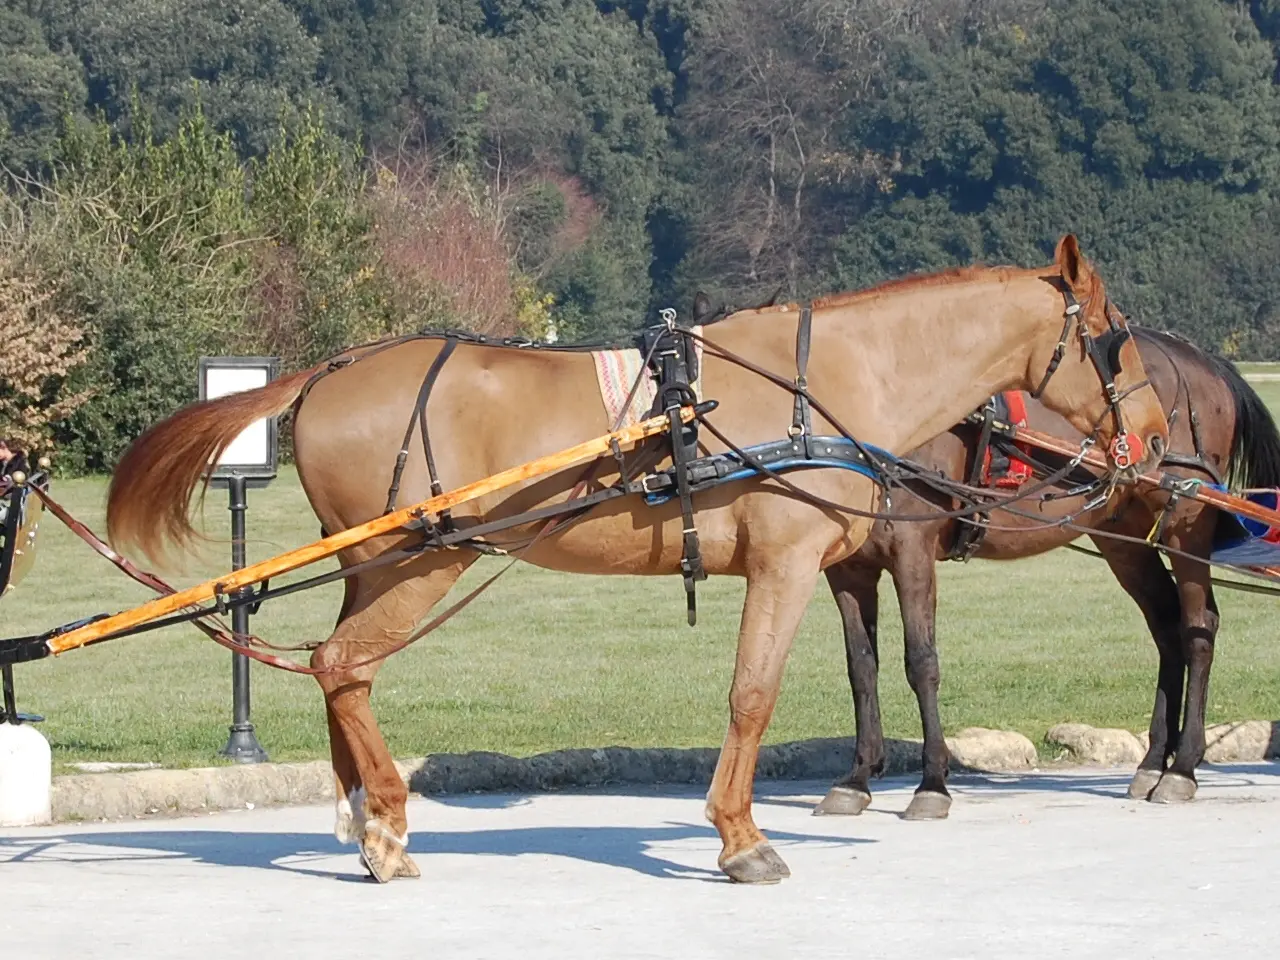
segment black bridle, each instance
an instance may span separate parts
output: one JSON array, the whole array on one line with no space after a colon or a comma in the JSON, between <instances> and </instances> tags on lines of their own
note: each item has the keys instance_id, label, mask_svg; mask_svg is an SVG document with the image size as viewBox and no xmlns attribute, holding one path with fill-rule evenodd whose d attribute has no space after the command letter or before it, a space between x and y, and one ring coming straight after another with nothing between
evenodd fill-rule
<instances>
[{"instance_id":1,"label":"black bridle","mask_svg":"<svg viewBox=\"0 0 1280 960\"><path fill-rule=\"evenodd\" d=\"M1108 452L1115 466L1122 469L1135 466L1142 458L1142 440L1126 430L1120 403L1137 390L1151 386L1148 377L1120 392L1115 385L1116 376L1122 372L1121 351L1124 344L1132 335L1123 316L1113 309L1109 297L1104 303L1104 314L1108 322L1108 329L1097 336L1091 332L1086 321L1084 308L1089 302L1088 298L1082 303L1077 301L1072 291L1064 285L1062 292L1066 302L1062 332L1041 382L1029 395L1038 400L1064 358L1073 322L1085 350L1101 381L1108 406L1095 422L1092 437L1096 438L1099 424L1109 414L1114 417L1116 432Z\"/></svg>"}]
</instances>

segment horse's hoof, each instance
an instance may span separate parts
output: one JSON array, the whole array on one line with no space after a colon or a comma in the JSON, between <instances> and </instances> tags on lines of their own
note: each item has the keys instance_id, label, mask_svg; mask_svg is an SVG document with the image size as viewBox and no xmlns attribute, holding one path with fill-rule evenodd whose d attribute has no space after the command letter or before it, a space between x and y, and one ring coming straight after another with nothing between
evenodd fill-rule
<instances>
[{"instance_id":1,"label":"horse's hoof","mask_svg":"<svg viewBox=\"0 0 1280 960\"><path fill-rule=\"evenodd\" d=\"M420 870L410 856L405 852L400 855L400 863L394 875L396 878L415 879L420 878L421 874Z\"/></svg>"},{"instance_id":2,"label":"horse's hoof","mask_svg":"<svg viewBox=\"0 0 1280 960\"><path fill-rule=\"evenodd\" d=\"M398 838L375 819L369 821L359 846L360 860L373 879L379 883L386 883L395 878L418 878L421 872L407 853L407 835Z\"/></svg>"},{"instance_id":3,"label":"horse's hoof","mask_svg":"<svg viewBox=\"0 0 1280 960\"><path fill-rule=\"evenodd\" d=\"M1157 803L1181 803L1193 801L1197 791L1197 784L1194 779L1178 773L1165 772L1149 797L1149 801Z\"/></svg>"},{"instance_id":4,"label":"horse's hoof","mask_svg":"<svg viewBox=\"0 0 1280 960\"><path fill-rule=\"evenodd\" d=\"M1156 769L1138 768L1128 788L1128 798L1136 800L1147 800L1161 779L1163 771Z\"/></svg>"},{"instance_id":5,"label":"horse's hoof","mask_svg":"<svg viewBox=\"0 0 1280 960\"><path fill-rule=\"evenodd\" d=\"M752 884L772 884L790 876L790 869L766 840L738 854L721 858L720 868L734 882Z\"/></svg>"},{"instance_id":6,"label":"horse's hoof","mask_svg":"<svg viewBox=\"0 0 1280 960\"><path fill-rule=\"evenodd\" d=\"M902 819L910 821L917 821L940 820L947 818L952 801L950 796L941 792L921 790L917 792L903 814Z\"/></svg>"},{"instance_id":7,"label":"horse's hoof","mask_svg":"<svg viewBox=\"0 0 1280 960\"><path fill-rule=\"evenodd\" d=\"M833 786L813 810L813 816L832 815L855 816L860 814L871 805L872 798L870 793L850 787Z\"/></svg>"}]
</instances>

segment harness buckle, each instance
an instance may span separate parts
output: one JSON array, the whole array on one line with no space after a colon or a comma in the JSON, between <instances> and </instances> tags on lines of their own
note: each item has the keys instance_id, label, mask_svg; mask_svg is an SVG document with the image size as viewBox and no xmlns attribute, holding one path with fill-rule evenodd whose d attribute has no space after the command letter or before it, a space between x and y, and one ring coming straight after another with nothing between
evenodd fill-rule
<instances>
[{"instance_id":1,"label":"harness buckle","mask_svg":"<svg viewBox=\"0 0 1280 960\"><path fill-rule=\"evenodd\" d=\"M645 494L655 494L668 485L668 479L666 475L662 473L650 473L639 478L638 483L641 492Z\"/></svg>"}]
</instances>

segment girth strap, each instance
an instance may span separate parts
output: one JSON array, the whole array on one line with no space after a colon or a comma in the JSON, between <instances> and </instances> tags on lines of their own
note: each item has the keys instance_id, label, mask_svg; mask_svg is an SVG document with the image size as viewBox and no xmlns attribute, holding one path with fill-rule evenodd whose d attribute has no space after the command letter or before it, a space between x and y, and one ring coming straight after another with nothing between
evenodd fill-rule
<instances>
[{"instance_id":1,"label":"girth strap","mask_svg":"<svg viewBox=\"0 0 1280 960\"><path fill-rule=\"evenodd\" d=\"M806 453L810 458L814 455L811 449L812 428L810 404L807 394L807 366L810 350L812 318L812 305L806 304L801 310L797 329L796 346L796 359L797 373L794 382L797 389L794 396L793 421L787 433L792 438L803 437Z\"/></svg>"},{"instance_id":2,"label":"girth strap","mask_svg":"<svg viewBox=\"0 0 1280 960\"><path fill-rule=\"evenodd\" d=\"M640 347L649 358L657 379L657 409L669 416L673 471L682 515L682 556L680 565L686 592L688 624L696 626L696 582L707 579L695 525L691 486L688 472L690 463L697 458L697 422L682 423L680 407L698 403L692 383L698 374L693 343L684 331L675 326L675 310L662 310L662 323L646 329L641 336Z\"/></svg>"},{"instance_id":3,"label":"girth strap","mask_svg":"<svg viewBox=\"0 0 1280 960\"><path fill-rule=\"evenodd\" d=\"M986 536L986 525L990 519L989 513L984 511L975 515L970 523L967 518L957 518L953 542L947 552L946 559L967 562L976 554ZM982 417L978 438L974 451L973 461L966 480L969 486L980 486L986 452L990 447L997 414L997 397L993 395L979 412Z\"/></svg>"},{"instance_id":4,"label":"girth strap","mask_svg":"<svg viewBox=\"0 0 1280 960\"><path fill-rule=\"evenodd\" d=\"M433 387L444 365L458 344L457 337L447 337L424 377L396 461L384 513L395 511L400 485L415 427L420 425L432 496L439 496L444 490L440 483L428 434L427 407ZM440 528L447 531L451 526L451 515L447 509L440 513Z\"/></svg>"}]
</instances>

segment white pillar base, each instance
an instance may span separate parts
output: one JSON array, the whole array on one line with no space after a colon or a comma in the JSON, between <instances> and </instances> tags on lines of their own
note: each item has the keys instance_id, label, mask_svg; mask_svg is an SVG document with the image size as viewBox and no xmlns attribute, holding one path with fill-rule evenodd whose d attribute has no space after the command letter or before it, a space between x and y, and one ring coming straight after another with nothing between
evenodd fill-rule
<instances>
[{"instance_id":1,"label":"white pillar base","mask_svg":"<svg viewBox=\"0 0 1280 960\"><path fill-rule=\"evenodd\" d=\"M0 827L9 827L48 824L51 820L52 757L48 741L33 725L0 723Z\"/></svg>"}]
</instances>

